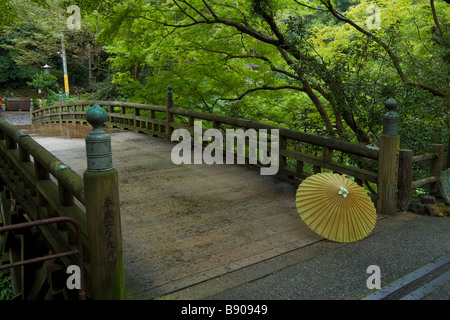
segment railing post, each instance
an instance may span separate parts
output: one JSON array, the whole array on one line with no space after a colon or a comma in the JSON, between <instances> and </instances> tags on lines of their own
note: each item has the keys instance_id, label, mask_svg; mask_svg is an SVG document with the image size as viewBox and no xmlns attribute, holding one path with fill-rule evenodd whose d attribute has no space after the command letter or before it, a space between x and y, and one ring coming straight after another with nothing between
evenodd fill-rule
<instances>
[{"instance_id":1,"label":"railing post","mask_svg":"<svg viewBox=\"0 0 450 320\"><path fill-rule=\"evenodd\" d=\"M287 141L286 137L280 135L279 140L279 156L278 154L279 160L279 169L285 169L287 165L287 157L281 155L282 150L286 150L287 148Z\"/></svg>"},{"instance_id":2,"label":"railing post","mask_svg":"<svg viewBox=\"0 0 450 320\"><path fill-rule=\"evenodd\" d=\"M383 132L380 138L379 147L378 183L378 191L377 212L385 214L395 214L397 210L397 185L398 179L397 175L400 138L397 131L398 125L398 115L394 112L397 108L397 102L391 98L385 102L385 107L389 110L385 115L383 119Z\"/></svg>"},{"instance_id":3,"label":"railing post","mask_svg":"<svg viewBox=\"0 0 450 320\"><path fill-rule=\"evenodd\" d=\"M94 104L86 113L86 120L93 126L93 130L86 137L87 170L83 173L86 198L86 207L91 268L91 291L94 299L109 300L125 299L125 288L124 265L122 246L121 226L117 172L112 165L111 140L110 136L102 130L102 125L107 119L107 113L98 104Z\"/></svg>"},{"instance_id":4,"label":"railing post","mask_svg":"<svg viewBox=\"0 0 450 320\"><path fill-rule=\"evenodd\" d=\"M62 108L63 101L63 97L61 92L59 92L59 114L58 116L60 124L62 122L62 118L63 106Z\"/></svg>"},{"instance_id":5,"label":"railing post","mask_svg":"<svg viewBox=\"0 0 450 320\"><path fill-rule=\"evenodd\" d=\"M33 122L34 114L33 116L34 106L33 99L30 99L30 122L33 123Z\"/></svg>"},{"instance_id":6,"label":"railing post","mask_svg":"<svg viewBox=\"0 0 450 320\"><path fill-rule=\"evenodd\" d=\"M170 141L171 141L171 137L173 130L173 129L170 124L170 123L174 121L174 117L170 110L174 105L172 88L170 85L168 88L167 96L167 100L166 107L167 105L166 117L167 121L166 124L167 140Z\"/></svg>"},{"instance_id":7,"label":"railing post","mask_svg":"<svg viewBox=\"0 0 450 320\"><path fill-rule=\"evenodd\" d=\"M437 182L431 184L430 189L431 193L437 193L439 190L439 183L440 185L439 179L444 166L444 145L440 144L433 144L431 148L431 151L435 154L435 158L431 161L430 170L430 176L434 176L438 179Z\"/></svg>"},{"instance_id":8,"label":"railing post","mask_svg":"<svg viewBox=\"0 0 450 320\"><path fill-rule=\"evenodd\" d=\"M134 110L134 127L137 128L141 128L141 121L136 119L139 117L140 117L140 109L136 108Z\"/></svg>"},{"instance_id":9,"label":"railing post","mask_svg":"<svg viewBox=\"0 0 450 320\"><path fill-rule=\"evenodd\" d=\"M447 169L450 168L450 133L449 136L448 143L447 154L446 167Z\"/></svg>"},{"instance_id":10,"label":"railing post","mask_svg":"<svg viewBox=\"0 0 450 320\"><path fill-rule=\"evenodd\" d=\"M408 209L411 201L412 183L413 156L413 150L399 150L399 162L398 185L398 208L403 211L409 210Z\"/></svg>"}]
</instances>

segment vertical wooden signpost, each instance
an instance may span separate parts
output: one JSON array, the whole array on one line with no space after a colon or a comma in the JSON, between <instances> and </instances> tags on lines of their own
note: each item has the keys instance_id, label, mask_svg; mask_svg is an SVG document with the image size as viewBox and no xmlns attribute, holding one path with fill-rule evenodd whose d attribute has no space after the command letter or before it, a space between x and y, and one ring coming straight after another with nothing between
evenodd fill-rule
<instances>
[{"instance_id":1,"label":"vertical wooden signpost","mask_svg":"<svg viewBox=\"0 0 450 320\"><path fill-rule=\"evenodd\" d=\"M124 263L123 258L119 199L118 186L118 175L112 164L111 141L110 136L102 130L102 125L107 119L107 113L95 103L86 113L86 120L95 128L86 136L87 169L84 174L84 179L86 198L86 207L89 243L89 251L91 266L91 290L93 299L110 300L119 300L124 299L125 291Z\"/></svg>"},{"instance_id":2,"label":"vertical wooden signpost","mask_svg":"<svg viewBox=\"0 0 450 320\"><path fill-rule=\"evenodd\" d=\"M400 143L400 138L397 131L398 125L398 116L395 111L397 108L397 102L392 98L385 101L385 107L389 110L383 118L383 132L380 138L379 145L378 187L378 191L377 212L384 214L395 214L397 210L397 181L398 159Z\"/></svg>"}]
</instances>

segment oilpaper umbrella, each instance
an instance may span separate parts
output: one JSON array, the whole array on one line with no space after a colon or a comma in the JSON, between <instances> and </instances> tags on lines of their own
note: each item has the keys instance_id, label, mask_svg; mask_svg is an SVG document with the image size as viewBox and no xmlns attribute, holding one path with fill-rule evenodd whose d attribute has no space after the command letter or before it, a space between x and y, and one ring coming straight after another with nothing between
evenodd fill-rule
<instances>
[{"instance_id":1,"label":"oilpaper umbrella","mask_svg":"<svg viewBox=\"0 0 450 320\"><path fill-rule=\"evenodd\" d=\"M338 174L328 173L320 173L309 177L302 182L299 186L296 193L296 204L299 215L310 229L327 239L338 242L354 242L362 239L368 236L373 229L376 223L376 212L373 203L363 188L356 183Z\"/></svg>"}]
</instances>

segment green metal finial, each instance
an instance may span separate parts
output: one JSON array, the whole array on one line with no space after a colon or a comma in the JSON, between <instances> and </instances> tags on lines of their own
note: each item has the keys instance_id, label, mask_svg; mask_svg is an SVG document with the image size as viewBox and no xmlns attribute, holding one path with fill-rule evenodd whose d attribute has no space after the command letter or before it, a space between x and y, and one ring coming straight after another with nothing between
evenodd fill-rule
<instances>
[{"instance_id":1,"label":"green metal finial","mask_svg":"<svg viewBox=\"0 0 450 320\"><path fill-rule=\"evenodd\" d=\"M393 98L389 98L384 104L388 111L384 116L383 119L383 134L388 135L394 136L398 134L398 114L394 111L397 109L398 105L397 101Z\"/></svg>"},{"instance_id":2,"label":"green metal finial","mask_svg":"<svg viewBox=\"0 0 450 320\"><path fill-rule=\"evenodd\" d=\"M94 103L94 105L86 111L86 119L94 128L94 130L101 129L102 125L107 121L108 116L105 110L96 103Z\"/></svg>"},{"instance_id":3,"label":"green metal finial","mask_svg":"<svg viewBox=\"0 0 450 320\"><path fill-rule=\"evenodd\" d=\"M169 103L173 103L173 95L172 86L168 86L167 99L169 101L171 102Z\"/></svg>"},{"instance_id":4,"label":"green metal finial","mask_svg":"<svg viewBox=\"0 0 450 320\"><path fill-rule=\"evenodd\" d=\"M397 109L398 105L397 101L395 99L391 98L389 98L389 99L385 101L385 104L384 102L386 108L390 111L395 111Z\"/></svg>"},{"instance_id":5,"label":"green metal finial","mask_svg":"<svg viewBox=\"0 0 450 320\"><path fill-rule=\"evenodd\" d=\"M103 124L107 121L108 116L105 110L96 103L86 111L86 120L93 126L93 130L87 135L86 140L87 161L88 161L87 171L95 172L102 171L107 171L113 169L112 162L111 139L109 135L102 128Z\"/></svg>"}]
</instances>

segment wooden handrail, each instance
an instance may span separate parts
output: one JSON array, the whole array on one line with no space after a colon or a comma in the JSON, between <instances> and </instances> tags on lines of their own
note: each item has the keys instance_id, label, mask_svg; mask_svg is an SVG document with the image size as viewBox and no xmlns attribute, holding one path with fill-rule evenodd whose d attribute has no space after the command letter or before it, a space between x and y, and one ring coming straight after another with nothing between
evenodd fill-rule
<instances>
[{"instance_id":1,"label":"wooden handrail","mask_svg":"<svg viewBox=\"0 0 450 320\"><path fill-rule=\"evenodd\" d=\"M278 129L280 132L280 136L296 141L324 147L363 157L370 159L377 160L379 152L375 147L361 145L324 136L315 135L301 132L294 130L261 123L251 120L241 119L191 110L171 107L169 112L176 115L196 118L201 120L214 121L218 123L230 125L243 128L264 129ZM96 102L92 101L86 102L76 102L52 106L45 108L32 111L34 121L45 118L50 116L54 112L59 113L60 108L68 107L87 106L91 106ZM162 106L124 102L98 101L97 104L103 106L129 108L143 110L149 110L159 112L167 113L167 108ZM135 119L135 113L130 114L114 114L114 117L125 119ZM175 128L177 124L171 123Z\"/></svg>"},{"instance_id":2,"label":"wooden handrail","mask_svg":"<svg viewBox=\"0 0 450 320\"><path fill-rule=\"evenodd\" d=\"M76 220L81 227L83 244L87 249L88 236L86 215L84 206L86 202L82 178L65 164L25 133L4 120L0 119L0 175L4 184L25 201L22 205L27 208L27 212L33 220L38 220L55 216L68 217ZM45 235L55 252L67 251L72 241L69 235L65 235L52 227L52 231L44 230ZM75 233L70 224L67 228L68 233ZM77 203L73 202L74 197L78 199Z\"/></svg>"},{"instance_id":3,"label":"wooden handrail","mask_svg":"<svg viewBox=\"0 0 450 320\"><path fill-rule=\"evenodd\" d=\"M400 150L399 155L399 162L398 189L399 187L398 207L403 210L407 210L411 199L411 192L415 189L431 184L432 191L437 191L440 173L443 169L444 159L444 145L440 144L434 144L431 148L431 152L427 154L413 156L413 150ZM413 181L413 164L430 160L430 171L429 176L423 178L415 181Z\"/></svg>"}]
</instances>

